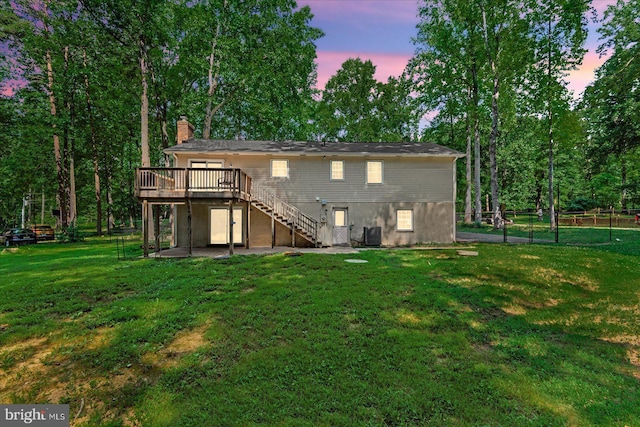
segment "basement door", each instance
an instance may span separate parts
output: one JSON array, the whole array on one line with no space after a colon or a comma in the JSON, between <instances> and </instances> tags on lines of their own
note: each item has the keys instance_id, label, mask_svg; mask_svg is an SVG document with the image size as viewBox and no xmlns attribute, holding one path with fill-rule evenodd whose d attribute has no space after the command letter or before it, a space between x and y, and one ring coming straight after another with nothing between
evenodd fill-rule
<instances>
[{"instance_id":1,"label":"basement door","mask_svg":"<svg viewBox=\"0 0 640 427\"><path fill-rule=\"evenodd\" d=\"M349 235L348 218L348 212L346 208L333 208L333 223L332 240L332 244L338 246L348 246L350 243Z\"/></svg>"},{"instance_id":2,"label":"basement door","mask_svg":"<svg viewBox=\"0 0 640 427\"><path fill-rule=\"evenodd\" d=\"M230 239L229 226L229 208L210 208L210 244L217 244L224 245L229 244ZM234 219L233 232L234 244L243 244L243 210L241 207L233 208L233 221Z\"/></svg>"}]
</instances>

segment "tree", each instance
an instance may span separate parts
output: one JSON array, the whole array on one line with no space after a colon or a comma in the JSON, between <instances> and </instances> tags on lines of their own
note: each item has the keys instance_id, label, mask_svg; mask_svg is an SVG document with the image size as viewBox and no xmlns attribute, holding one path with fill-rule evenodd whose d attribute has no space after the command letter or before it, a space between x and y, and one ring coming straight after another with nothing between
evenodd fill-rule
<instances>
[{"instance_id":1,"label":"tree","mask_svg":"<svg viewBox=\"0 0 640 427\"><path fill-rule=\"evenodd\" d=\"M530 72L532 84L538 89L534 96L539 107L535 113L541 113L544 109L547 119L547 132L548 174L548 199L551 230L555 229L554 176L554 152L557 145L554 140L555 123L553 118L561 116L563 111L569 110L569 95L563 80L567 72L576 68L581 62L586 51L583 46L586 39L587 32L585 15L589 7L588 3L583 0L546 0L541 8L539 2L532 3L532 35L536 41L535 54L535 65Z\"/></svg>"},{"instance_id":2,"label":"tree","mask_svg":"<svg viewBox=\"0 0 640 427\"><path fill-rule=\"evenodd\" d=\"M202 135L206 140L212 136L225 138L280 139L303 138L307 136L306 129L301 127L312 98L312 88L316 80L315 41L324 34L318 29L310 26L312 16L309 6L298 8L295 1L289 0L240 2L224 0L185 1L182 6L180 18L182 25L176 27L174 38L177 42L178 66L186 77L184 89L190 103L196 107L189 114L202 124Z\"/></svg>"},{"instance_id":3,"label":"tree","mask_svg":"<svg viewBox=\"0 0 640 427\"><path fill-rule=\"evenodd\" d=\"M522 14L522 10L526 10L526 5L518 1L502 0L485 4L484 0L480 0L480 4L483 26L483 31L486 55L492 87L491 94L491 131L489 141L490 175L493 227L501 227L501 207L499 197L498 164L498 141L500 134L501 113L499 100L503 89L513 89L512 79L525 70L527 64L526 57L529 51L529 44L527 38L528 23L526 22L527 14Z\"/></svg>"},{"instance_id":4,"label":"tree","mask_svg":"<svg viewBox=\"0 0 640 427\"><path fill-rule=\"evenodd\" d=\"M391 77L384 83L377 82L374 77L376 66L369 60L363 61L357 58L345 61L335 75L330 78L325 87L318 108L318 123L319 131L324 139L352 142L369 142L376 141L393 142L410 140L417 129L418 118L411 95L411 87L407 79Z\"/></svg>"},{"instance_id":5,"label":"tree","mask_svg":"<svg viewBox=\"0 0 640 427\"><path fill-rule=\"evenodd\" d=\"M480 59L485 56L481 35L482 25L480 10L475 2L449 0L442 2L425 2L421 4L419 10L421 21L418 26L418 34L414 41L417 47L415 56L408 65L420 103L424 110L437 110L439 115L449 120L451 129L454 121L464 119L466 124L465 128L466 154L464 219L466 223L472 223L472 187L475 191L475 222L480 223L482 214L481 191L481 174L480 105L481 95L480 90L482 66ZM452 130L449 145L456 147L457 144Z\"/></svg>"},{"instance_id":6,"label":"tree","mask_svg":"<svg viewBox=\"0 0 640 427\"><path fill-rule=\"evenodd\" d=\"M358 58L345 61L335 75L329 79L322 94L321 113L323 128L327 139L339 140L352 142L373 141L377 130L374 123L374 102L376 94L376 81L374 77L375 67L370 60L364 61Z\"/></svg>"},{"instance_id":7,"label":"tree","mask_svg":"<svg viewBox=\"0 0 640 427\"><path fill-rule=\"evenodd\" d=\"M156 0L143 2L112 0L80 0L85 11L91 15L93 22L99 25L116 42L131 55L137 59L137 66L139 75L140 111L140 133L141 167L151 167L151 151L149 133L149 108L150 88L153 70L152 57L162 56L162 52L167 43L170 18L172 14L173 3ZM148 209L148 223L149 229L147 235L154 236L152 212ZM155 149L159 151L159 144Z\"/></svg>"},{"instance_id":8,"label":"tree","mask_svg":"<svg viewBox=\"0 0 640 427\"><path fill-rule=\"evenodd\" d=\"M620 200L622 209L627 209L628 191L628 159L635 155L640 145L640 124L638 120L640 116L640 31L638 27L638 16L640 16L640 0L631 0L627 2L619 1L615 6L607 7L600 32L604 40L603 44L599 47L599 52L612 51L611 55L596 73L596 81L587 88L585 95L585 115L589 118L590 156L596 169L607 164L608 156L612 153L618 160Z\"/></svg>"},{"instance_id":9,"label":"tree","mask_svg":"<svg viewBox=\"0 0 640 427\"><path fill-rule=\"evenodd\" d=\"M538 185L546 174L549 178L548 199L553 202L554 151L559 147L553 136L564 124L559 121L570 108L569 95L562 77L580 62L584 53L585 15L588 6L583 0L549 0L545 2L526 0L471 1L447 0L438 2L425 0L420 5L421 22L416 40L416 55L411 62L416 91L422 104L438 114L431 126L449 128L451 137L449 144L455 147L466 147L467 157L465 203L465 222L471 222L471 181L474 180L476 221L480 221L482 180L488 178L494 227L500 225L501 201L521 205L535 192L539 203L543 190ZM546 172L540 172L539 164L540 153L547 153ZM482 137L487 139L488 156L480 150ZM533 142L542 138L546 141L546 150ZM542 133L541 117L546 117L546 132ZM527 152L531 158L517 157ZM435 135L444 133L439 130L428 134Z\"/></svg>"},{"instance_id":10,"label":"tree","mask_svg":"<svg viewBox=\"0 0 640 427\"><path fill-rule=\"evenodd\" d=\"M418 130L419 115L415 100L412 95L412 86L410 80L404 75L397 78L391 75L385 83L377 82L376 87L376 98L374 104L375 116L379 124L377 140L385 142L395 142L415 140Z\"/></svg>"},{"instance_id":11,"label":"tree","mask_svg":"<svg viewBox=\"0 0 640 427\"><path fill-rule=\"evenodd\" d=\"M49 110L50 118L46 121L51 128L49 136L53 143L53 152L56 168L58 206L60 211L60 223L64 228L75 220L75 211L72 203L75 198L73 167L73 146L70 142L74 136L69 133L73 122L70 101L73 88L73 77L68 68L68 37L63 29L70 13L70 4L64 1L53 3L46 0L42 2L21 0L10 3L14 15L10 20L13 24L8 27L9 31L2 33L4 40L8 42L17 61L21 63L22 78L27 79L33 87L45 93L49 101Z\"/></svg>"}]
</instances>

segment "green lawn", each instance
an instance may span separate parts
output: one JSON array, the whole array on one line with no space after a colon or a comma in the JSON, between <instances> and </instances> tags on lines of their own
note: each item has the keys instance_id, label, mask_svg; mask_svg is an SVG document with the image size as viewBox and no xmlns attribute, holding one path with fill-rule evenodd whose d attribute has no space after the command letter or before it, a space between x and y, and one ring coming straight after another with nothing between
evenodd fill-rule
<instances>
[{"instance_id":1,"label":"green lawn","mask_svg":"<svg viewBox=\"0 0 640 427\"><path fill-rule=\"evenodd\" d=\"M140 241L127 241L127 260L117 260L115 241L91 238L74 244L40 244L0 254L0 403L69 403L72 425L211 426L215 425L372 426L399 425L535 425L539 426L640 425L640 249L623 243L594 247L476 244L477 257L458 256L456 249L373 250L354 255L237 256L227 259L138 259ZM346 263L349 258L364 259L368 263Z\"/></svg>"},{"instance_id":2,"label":"green lawn","mask_svg":"<svg viewBox=\"0 0 640 427\"><path fill-rule=\"evenodd\" d=\"M611 243L622 247L626 252L632 245L634 250L640 250L640 226L634 225L627 228L602 226L595 226L586 223L579 226L561 224L558 233L558 240L560 244L598 245ZM507 217L512 223L507 224L506 234L510 237L532 238L536 241L556 242L556 231L551 231L547 216L543 222L537 221L537 217L525 214ZM506 232L502 229L496 230L490 225L484 223L477 226L458 223L458 230L465 232L482 233L496 235L502 237Z\"/></svg>"}]
</instances>

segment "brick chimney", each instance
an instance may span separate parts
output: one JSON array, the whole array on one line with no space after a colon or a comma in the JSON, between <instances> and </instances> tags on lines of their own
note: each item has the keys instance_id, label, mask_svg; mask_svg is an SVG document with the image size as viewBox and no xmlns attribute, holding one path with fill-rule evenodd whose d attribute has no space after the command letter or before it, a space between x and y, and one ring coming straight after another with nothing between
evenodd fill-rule
<instances>
[{"instance_id":1,"label":"brick chimney","mask_svg":"<svg viewBox=\"0 0 640 427\"><path fill-rule=\"evenodd\" d=\"M176 138L177 140L177 144L181 144L186 141L193 138L194 134L194 127L190 124L185 116L181 116L180 120L177 123L177 134Z\"/></svg>"}]
</instances>

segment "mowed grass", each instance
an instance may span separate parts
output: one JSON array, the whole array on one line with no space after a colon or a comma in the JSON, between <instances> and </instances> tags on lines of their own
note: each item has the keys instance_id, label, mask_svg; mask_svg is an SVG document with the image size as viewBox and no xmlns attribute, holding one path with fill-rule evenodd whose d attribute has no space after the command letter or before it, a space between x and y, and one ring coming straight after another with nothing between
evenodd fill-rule
<instances>
[{"instance_id":1,"label":"mowed grass","mask_svg":"<svg viewBox=\"0 0 640 427\"><path fill-rule=\"evenodd\" d=\"M598 245L607 245L606 250L620 250L624 252L632 252L640 250L640 226L635 225L630 228L626 228L602 226L596 227L588 225L578 226L560 225L557 239L560 244L589 246ZM515 237L531 239L535 242L552 243L556 241L556 231L551 231L548 221L539 223L536 219L530 222L527 214L508 218L514 222L507 225L506 233L508 238ZM502 238L506 231L502 229L495 230L490 224L470 225L458 223L458 231L496 235Z\"/></svg>"},{"instance_id":2,"label":"mowed grass","mask_svg":"<svg viewBox=\"0 0 640 427\"><path fill-rule=\"evenodd\" d=\"M115 244L100 238L74 244L39 244L0 254L0 403L69 403L72 425L211 426L215 425L370 426L403 425L640 426L640 264L637 246L628 250L538 245L475 245L478 256L459 256L456 249L371 250L349 255L304 254L300 255L234 256L228 259L138 259L140 241L127 241L128 260L117 260ZM368 261L360 264L344 262L352 257Z\"/></svg>"}]
</instances>

